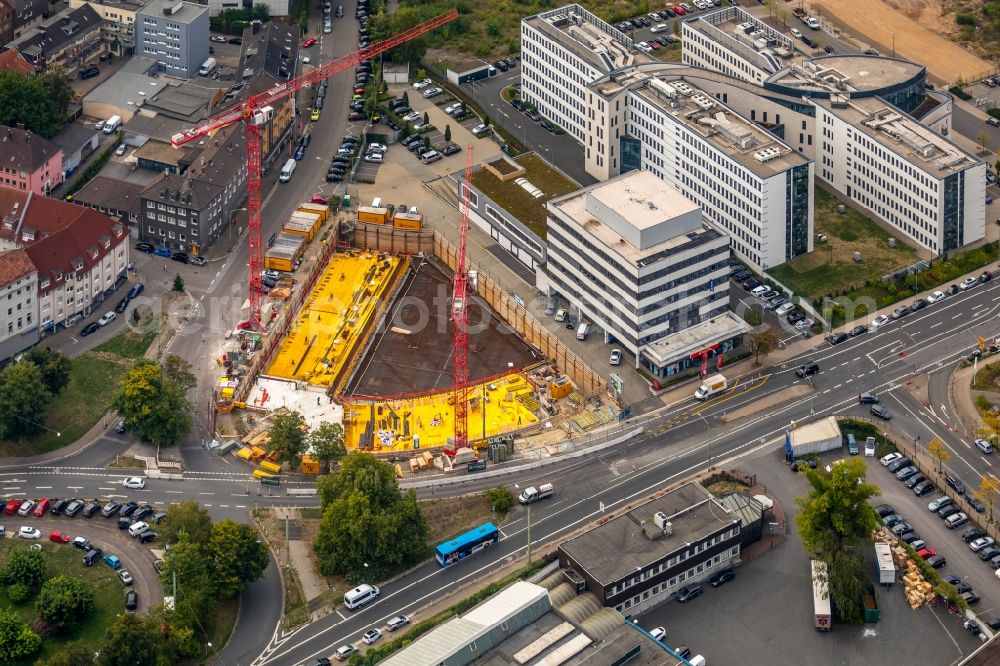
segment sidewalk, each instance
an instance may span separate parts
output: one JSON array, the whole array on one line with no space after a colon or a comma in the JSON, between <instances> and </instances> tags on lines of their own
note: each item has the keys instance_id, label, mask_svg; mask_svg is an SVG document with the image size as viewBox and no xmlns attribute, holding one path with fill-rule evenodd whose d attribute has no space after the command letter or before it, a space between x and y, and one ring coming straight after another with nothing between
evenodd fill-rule
<instances>
[{"instance_id":1,"label":"sidewalk","mask_svg":"<svg viewBox=\"0 0 1000 666\"><path fill-rule=\"evenodd\" d=\"M974 438L976 433L982 424L978 410L975 405L975 396L987 392L979 391L973 391L970 386L975 367L971 366L964 368L958 368L950 376L948 386L948 405L955 416L955 420L945 415L940 415L947 423L948 427L966 439Z\"/></svg>"}]
</instances>

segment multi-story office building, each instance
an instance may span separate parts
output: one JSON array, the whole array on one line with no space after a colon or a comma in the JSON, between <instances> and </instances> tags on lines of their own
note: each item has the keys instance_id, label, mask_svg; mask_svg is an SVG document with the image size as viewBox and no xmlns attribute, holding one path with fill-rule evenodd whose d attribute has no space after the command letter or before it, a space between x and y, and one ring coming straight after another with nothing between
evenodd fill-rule
<instances>
[{"instance_id":1,"label":"multi-story office building","mask_svg":"<svg viewBox=\"0 0 1000 666\"><path fill-rule=\"evenodd\" d=\"M176 0L153 0L136 12L135 39L135 54L156 61L166 74L186 78L193 77L209 56L209 14L207 6Z\"/></svg>"},{"instance_id":2,"label":"multi-story office building","mask_svg":"<svg viewBox=\"0 0 1000 666\"><path fill-rule=\"evenodd\" d=\"M70 7L76 8L86 4L94 9L102 19L101 32L108 53L118 57L124 57L131 56L135 49L135 31L136 13L147 3L137 0L70 0Z\"/></svg>"},{"instance_id":3,"label":"multi-story office building","mask_svg":"<svg viewBox=\"0 0 1000 666\"><path fill-rule=\"evenodd\" d=\"M587 590L605 607L612 607L626 616L638 615L667 601L680 587L707 578L739 557L741 546L741 520L702 486L692 482L673 489L560 544L557 552L562 569L571 570L585 581Z\"/></svg>"},{"instance_id":4,"label":"multi-story office building","mask_svg":"<svg viewBox=\"0 0 1000 666\"><path fill-rule=\"evenodd\" d=\"M591 322L633 354L641 365L644 347L664 337L726 313L728 306L729 238L704 222L699 207L652 173L639 170L549 201L548 206L547 234L548 258L536 275L536 285L541 292L562 294L583 320Z\"/></svg>"},{"instance_id":5,"label":"multi-story office building","mask_svg":"<svg viewBox=\"0 0 1000 666\"><path fill-rule=\"evenodd\" d=\"M588 86L592 81L612 71L648 59L631 51L632 41L629 36L578 5L569 5L522 19L521 27L522 79L522 99L535 105L539 112L566 130L580 141L586 143L592 131L584 104Z\"/></svg>"}]
</instances>

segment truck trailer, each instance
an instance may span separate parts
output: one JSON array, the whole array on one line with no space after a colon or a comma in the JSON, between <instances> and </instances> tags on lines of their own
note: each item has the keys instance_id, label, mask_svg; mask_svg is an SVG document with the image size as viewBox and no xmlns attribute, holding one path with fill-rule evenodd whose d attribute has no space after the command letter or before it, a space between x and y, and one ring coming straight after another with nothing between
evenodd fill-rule
<instances>
[{"instance_id":1,"label":"truck trailer","mask_svg":"<svg viewBox=\"0 0 1000 666\"><path fill-rule=\"evenodd\" d=\"M890 585L894 583L896 579L896 571L890 545L885 543L875 543L876 564L879 584Z\"/></svg>"},{"instance_id":2,"label":"truck trailer","mask_svg":"<svg viewBox=\"0 0 1000 666\"><path fill-rule=\"evenodd\" d=\"M554 487L550 482L536 487L529 487L525 488L518 498L520 503L524 505L530 504L540 500L548 498L552 496L554 492Z\"/></svg>"},{"instance_id":3,"label":"truck trailer","mask_svg":"<svg viewBox=\"0 0 1000 666\"><path fill-rule=\"evenodd\" d=\"M726 378L721 374L716 374L705 379L703 384L695 392L694 397L699 400L704 400L711 396L723 391L727 389L728 385Z\"/></svg>"}]
</instances>

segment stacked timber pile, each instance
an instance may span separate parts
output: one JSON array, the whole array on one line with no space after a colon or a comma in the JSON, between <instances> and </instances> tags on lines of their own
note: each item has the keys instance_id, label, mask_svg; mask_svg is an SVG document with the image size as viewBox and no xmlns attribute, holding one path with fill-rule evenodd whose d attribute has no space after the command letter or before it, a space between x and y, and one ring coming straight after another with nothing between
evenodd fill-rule
<instances>
[{"instance_id":1,"label":"stacked timber pile","mask_svg":"<svg viewBox=\"0 0 1000 666\"><path fill-rule=\"evenodd\" d=\"M913 610L917 610L925 603L932 601L936 595L933 591L933 586L925 580L919 568L912 560L906 557L906 572L903 577L904 587L904 592L907 600Z\"/></svg>"}]
</instances>

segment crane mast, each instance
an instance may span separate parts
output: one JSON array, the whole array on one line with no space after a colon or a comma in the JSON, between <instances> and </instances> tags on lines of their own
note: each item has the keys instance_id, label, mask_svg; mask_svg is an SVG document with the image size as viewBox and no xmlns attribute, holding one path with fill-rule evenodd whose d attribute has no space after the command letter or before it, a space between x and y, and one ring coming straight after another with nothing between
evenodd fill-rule
<instances>
[{"instance_id":1,"label":"crane mast","mask_svg":"<svg viewBox=\"0 0 1000 666\"><path fill-rule=\"evenodd\" d=\"M465 264L469 208L469 191L473 154L473 146L467 147L467 164L465 169L459 233L459 243L453 282L452 310L451 314L453 329L453 377L454 435L452 446L445 449L445 455L453 457L459 449L468 446L468 394L469 390L468 369L468 274Z\"/></svg>"}]
</instances>

